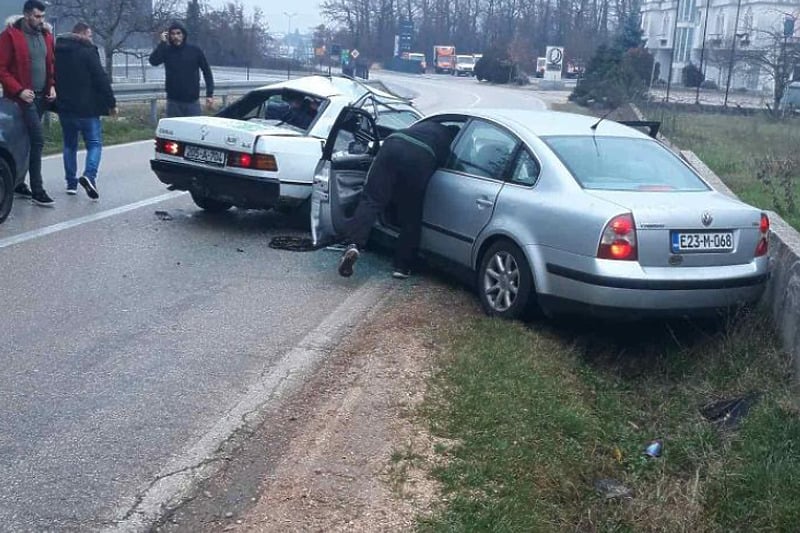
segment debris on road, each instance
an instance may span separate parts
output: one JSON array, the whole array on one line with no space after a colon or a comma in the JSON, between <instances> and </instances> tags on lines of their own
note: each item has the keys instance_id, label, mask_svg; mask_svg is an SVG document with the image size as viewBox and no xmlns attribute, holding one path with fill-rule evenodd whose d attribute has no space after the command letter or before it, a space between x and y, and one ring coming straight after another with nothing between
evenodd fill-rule
<instances>
[{"instance_id":1,"label":"debris on road","mask_svg":"<svg viewBox=\"0 0 800 533\"><path fill-rule=\"evenodd\" d=\"M594 482L595 490L606 499L632 498L632 490L627 487L617 480L613 479L599 479Z\"/></svg>"},{"instance_id":2,"label":"debris on road","mask_svg":"<svg viewBox=\"0 0 800 533\"><path fill-rule=\"evenodd\" d=\"M731 399L717 401L700 408L700 412L706 419L724 429L734 429L748 413L751 407L757 403L762 393L756 392L751 392L746 395Z\"/></svg>"},{"instance_id":3,"label":"debris on road","mask_svg":"<svg viewBox=\"0 0 800 533\"><path fill-rule=\"evenodd\" d=\"M649 443L645 449L644 454L649 457L656 458L661 457L663 450L663 442L659 439L653 441Z\"/></svg>"},{"instance_id":4,"label":"debris on road","mask_svg":"<svg viewBox=\"0 0 800 533\"><path fill-rule=\"evenodd\" d=\"M169 221L173 220L173 217L169 212L161 210L156 210L155 213L156 217L160 220L165 221Z\"/></svg>"},{"instance_id":5,"label":"debris on road","mask_svg":"<svg viewBox=\"0 0 800 533\"><path fill-rule=\"evenodd\" d=\"M319 249L319 247L314 245L312 240L310 237L288 236L277 236L272 238L269 244L269 247L275 249L301 252L312 251Z\"/></svg>"}]
</instances>

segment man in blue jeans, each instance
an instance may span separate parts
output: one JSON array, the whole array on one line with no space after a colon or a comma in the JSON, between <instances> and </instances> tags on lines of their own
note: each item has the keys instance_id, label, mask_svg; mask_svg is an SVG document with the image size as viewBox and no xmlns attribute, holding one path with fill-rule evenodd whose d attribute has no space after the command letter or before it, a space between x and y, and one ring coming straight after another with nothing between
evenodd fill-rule
<instances>
[{"instance_id":1,"label":"man in blue jeans","mask_svg":"<svg viewBox=\"0 0 800 533\"><path fill-rule=\"evenodd\" d=\"M92 30L86 23L78 22L70 33L59 35L55 47L56 68L57 108L63 136L63 157L67 195L77 195L77 184L81 185L91 199L97 200L99 196L96 183L102 148L102 128L100 115L116 115L116 101L107 75L101 65L98 51L92 40ZM79 134L83 137L87 152L83 174L77 178L77 155Z\"/></svg>"}]
</instances>

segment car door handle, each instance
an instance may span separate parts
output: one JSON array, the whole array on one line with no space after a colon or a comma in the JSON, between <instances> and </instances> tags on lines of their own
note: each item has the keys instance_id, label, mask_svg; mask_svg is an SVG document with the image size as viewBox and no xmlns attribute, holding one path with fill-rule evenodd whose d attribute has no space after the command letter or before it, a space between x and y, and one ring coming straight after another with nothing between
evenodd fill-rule
<instances>
[{"instance_id":1,"label":"car door handle","mask_svg":"<svg viewBox=\"0 0 800 533\"><path fill-rule=\"evenodd\" d=\"M481 207L492 207L494 204L494 202L490 200L479 198L480 199L476 199L476 204Z\"/></svg>"}]
</instances>

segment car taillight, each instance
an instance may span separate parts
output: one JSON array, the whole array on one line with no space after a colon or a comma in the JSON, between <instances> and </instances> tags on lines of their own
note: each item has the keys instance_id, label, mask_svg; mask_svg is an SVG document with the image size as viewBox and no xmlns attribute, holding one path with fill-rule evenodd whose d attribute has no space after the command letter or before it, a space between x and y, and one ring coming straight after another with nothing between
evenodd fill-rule
<instances>
[{"instance_id":1,"label":"car taillight","mask_svg":"<svg viewBox=\"0 0 800 533\"><path fill-rule=\"evenodd\" d=\"M635 224L631 214L623 214L615 217L608 222L603 232L598 249L597 257L602 259L625 260L635 261L638 257Z\"/></svg>"},{"instance_id":2,"label":"car taillight","mask_svg":"<svg viewBox=\"0 0 800 533\"><path fill-rule=\"evenodd\" d=\"M182 156L182 146L179 142L167 139L160 138L156 138L155 142L156 146L156 151L162 153L178 156Z\"/></svg>"},{"instance_id":3,"label":"car taillight","mask_svg":"<svg viewBox=\"0 0 800 533\"><path fill-rule=\"evenodd\" d=\"M259 170L272 171L277 171L278 169L276 160L274 156L269 154L252 154L237 152L230 152L228 158L228 165L235 167Z\"/></svg>"},{"instance_id":4,"label":"car taillight","mask_svg":"<svg viewBox=\"0 0 800 533\"><path fill-rule=\"evenodd\" d=\"M768 251L768 236L770 225L768 217L765 213L762 212L759 226L759 230L761 235L755 251L755 257L758 257L766 255Z\"/></svg>"}]
</instances>

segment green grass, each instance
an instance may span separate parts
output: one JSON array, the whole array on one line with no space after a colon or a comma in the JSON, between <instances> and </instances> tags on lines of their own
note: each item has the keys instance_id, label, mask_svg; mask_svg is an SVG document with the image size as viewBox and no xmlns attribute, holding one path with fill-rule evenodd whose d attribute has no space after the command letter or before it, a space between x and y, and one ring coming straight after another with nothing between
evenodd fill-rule
<instances>
[{"instance_id":1,"label":"green grass","mask_svg":"<svg viewBox=\"0 0 800 533\"><path fill-rule=\"evenodd\" d=\"M435 437L451 444L437 449L443 460L431 472L440 482L445 497L433 516L420 520L421 531L560 531L564 530L635 531L792 531L800 521L800 421L792 402L789 357L780 350L768 321L760 315L749 315L723 322L610 324L515 324L475 316L454 327L428 331L444 348L422 412ZM763 394L736 430L721 430L701 415L698 408L710 402L753 391ZM595 479L615 478L634 492L630 500L606 500L594 490ZM664 455L656 460L641 454L649 440L664 439Z\"/></svg>"},{"instance_id":2,"label":"green grass","mask_svg":"<svg viewBox=\"0 0 800 533\"><path fill-rule=\"evenodd\" d=\"M149 122L149 105L135 104L127 104L120 107L120 113L118 117L102 117L103 125L103 144L107 146L129 142L150 139L154 138L155 126ZM56 154L62 152L62 132L56 116L51 114L49 126L45 125L45 154ZM80 146L83 147L82 140Z\"/></svg>"}]
</instances>

